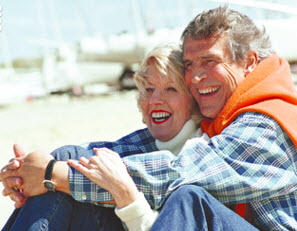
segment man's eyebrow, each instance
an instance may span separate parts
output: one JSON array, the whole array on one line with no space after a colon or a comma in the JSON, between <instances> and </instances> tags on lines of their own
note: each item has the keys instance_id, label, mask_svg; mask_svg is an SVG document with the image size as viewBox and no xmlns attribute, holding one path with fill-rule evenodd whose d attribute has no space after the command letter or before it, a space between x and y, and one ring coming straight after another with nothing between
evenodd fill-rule
<instances>
[{"instance_id":1,"label":"man's eyebrow","mask_svg":"<svg viewBox=\"0 0 297 231\"><path fill-rule=\"evenodd\" d=\"M197 57L195 57L191 59L187 59L189 58L185 57L186 58L182 60L183 64L187 64L186 63L195 61L200 60L215 59L221 59L221 58L218 54L214 54L213 53L209 54L205 54Z\"/></svg>"},{"instance_id":2,"label":"man's eyebrow","mask_svg":"<svg viewBox=\"0 0 297 231\"><path fill-rule=\"evenodd\" d=\"M205 55L200 57L200 59L205 59L216 58L220 58L218 55L214 54L207 54Z\"/></svg>"}]
</instances>

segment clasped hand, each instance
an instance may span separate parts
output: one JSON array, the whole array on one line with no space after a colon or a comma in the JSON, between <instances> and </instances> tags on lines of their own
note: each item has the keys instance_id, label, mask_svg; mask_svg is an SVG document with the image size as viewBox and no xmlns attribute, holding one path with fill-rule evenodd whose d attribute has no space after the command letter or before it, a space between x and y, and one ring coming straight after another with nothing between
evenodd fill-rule
<instances>
[{"instance_id":1,"label":"clasped hand","mask_svg":"<svg viewBox=\"0 0 297 231\"><path fill-rule=\"evenodd\" d=\"M137 199L139 195L138 189L137 188L129 174L122 160L118 154L106 148L99 149L94 149L95 155L90 158L89 160L84 157L81 157L79 163L69 159L68 164L77 170L81 172L92 181L111 193L119 209L120 208L125 207ZM47 192L42 183L44 179L45 169L52 156L39 151L33 152L26 155L22 148L18 145L14 145L15 158L11 159L8 164L1 169L0 180L4 187L2 194L5 196L9 196L15 203L15 207L19 208L23 206L28 197L42 194Z\"/></svg>"},{"instance_id":2,"label":"clasped hand","mask_svg":"<svg viewBox=\"0 0 297 231\"><path fill-rule=\"evenodd\" d=\"M15 202L15 207L19 208L23 206L28 197L33 196L39 195L46 192L46 190L42 184L44 177L45 169L49 161L49 160L53 158L51 155L40 152L33 152L26 155L23 149L18 145L14 145L13 147L15 158L11 159L8 164L4 166L1 170L0 176L0 180L4 187L2 194L5 196L9 196L11 200Z\"/></svg>"}]
</instances>

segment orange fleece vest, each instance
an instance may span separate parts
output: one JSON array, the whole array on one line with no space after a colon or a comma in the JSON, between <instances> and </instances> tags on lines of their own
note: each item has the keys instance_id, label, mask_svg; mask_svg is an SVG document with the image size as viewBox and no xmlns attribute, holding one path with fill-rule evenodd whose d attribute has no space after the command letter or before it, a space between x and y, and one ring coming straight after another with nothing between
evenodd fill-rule
<instances>
[{"instance_id":1,"label":"orange fleece vest","mask_svg":"<svg viewBox=\"0 0 297 231\"><path fill-rule=\"evenodd\" d=\"M266 114L272 118L281 126L291 139L297 148L297 92L290 74L290 68L287 61L277 56L277 54L274 54L260 62L253 72L250 73L237 88L228 101L221 112L215 120L211 121L204 120L201 125L202 131L206 133L211 137L221 133L238 115L245 112L252 111ZM250 208L244 204L240 204L236 206L236 212L243 217L248 218L251 214L244 213Z\"/></svg>"}]
</instances>

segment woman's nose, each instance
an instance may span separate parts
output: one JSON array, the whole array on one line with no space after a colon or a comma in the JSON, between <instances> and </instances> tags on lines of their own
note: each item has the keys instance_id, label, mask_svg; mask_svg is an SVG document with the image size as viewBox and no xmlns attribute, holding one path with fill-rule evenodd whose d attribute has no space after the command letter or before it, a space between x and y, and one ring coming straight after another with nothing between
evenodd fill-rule
<instances>
[{"instance_id":1,"label":"woman's nose","mask_svg":"<svg viewBox=\"0 0 297 231\"><path fill-rule=\"evenodd\" d=\"M154 91L154 92L151 97L150 102L150 104L162 104L164 102L162 93L159 91Z\"/></svg>"}]
</instances>

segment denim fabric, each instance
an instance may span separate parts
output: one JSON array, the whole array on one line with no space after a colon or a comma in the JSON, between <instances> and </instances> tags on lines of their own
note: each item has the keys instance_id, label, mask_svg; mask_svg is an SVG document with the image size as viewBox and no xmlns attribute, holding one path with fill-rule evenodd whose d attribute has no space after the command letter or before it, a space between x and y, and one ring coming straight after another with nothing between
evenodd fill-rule
<instances>
[{"instance_id":1,"label":"denim fabric","mask_svg":"<svg viewBox=\"0 0 297 231\"><path fill-rule=\"evenodd\" d=\"M33 231L48 231L52 230L59 231L79 231L84 230L93 231L119 231L124 230L121 221L115 214L113 208L108 208L100 207L94 204L77 202L70 196L61 192L49 192L42 195L29 198L24 206L20 209L16 209L11 216L2 230L5 231L9 230L16 231L24 231L28 230ZM88 158L94 153L78 146L65 146L54 151L52 154L58 160L78 159L82 155Z\"/></svg>"},{"instance_id":2,"label":"denim fabric","mask_svg":"<svg viewBox=\"0 0 297 231\"><path fill-rule=\"evenodd\" d=\"M79 158L83 156L84 157L88 159L95 154L94 153L90 148L89 150L79 146L73 145L68 145L59 148L53 151L51 154L55 159L63 161L67 161L68 159L72 159L79 160Z\"/></svg>"},{"instance_id":3,"label":"denim fabric","mask_svg":"<svg viewBox=\"0 0 297 231\"><path fill-rule=\"evenodd\" d=\"M50 192L48 193L30 198L28 200L22 209L16 209L9 219L7 223L2 230L24 231L28 230L33 231L48 231L52 230L59 231L67 231L65 230L73 231L88 230L101 231L106 230L108 231L115 230L113 231L124 230L120 220L114 213L114 209L105 208L90 204L77 202L67 195L59 192L54 193Z\"/></svg>"},{"instance_id":4,"label":"denim fabric","mask_svg":"<svg viewBox=\"0 0 297 231\"><path fill-rule=\"evenodd\" d=\"M258 230L235 213L217 200L202 188L197 186L189 185L185 186L182 186L171 194L161 211L151 230L152 231L179 231L183 230L188 231L239 231L251 231Z\"/></svg>"}]
</instances>

